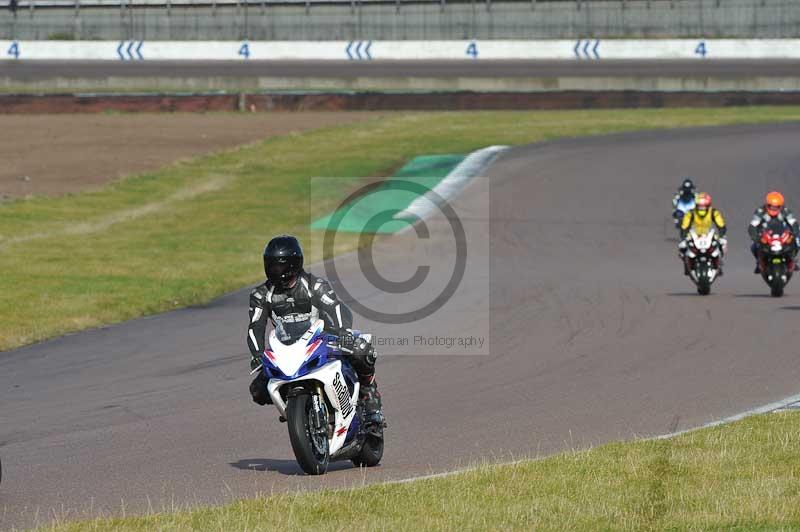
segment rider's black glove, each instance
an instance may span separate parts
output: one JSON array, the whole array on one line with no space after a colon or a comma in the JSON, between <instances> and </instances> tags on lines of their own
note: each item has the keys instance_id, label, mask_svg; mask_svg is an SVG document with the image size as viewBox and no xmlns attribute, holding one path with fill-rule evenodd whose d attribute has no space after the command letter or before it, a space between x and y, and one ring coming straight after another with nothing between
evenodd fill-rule
<instances>
[{"instance_id":1,"label":"rider's black glove","mask_svg":"<svg viewBox=\"0 0 800 532\"><path fill-rule=\"evenodd\" d=\"M339 336L339 346L342 351L350 353L354 352L355 342L355 338L350 330L343 330Z\"/></svg>"}]
</instances>

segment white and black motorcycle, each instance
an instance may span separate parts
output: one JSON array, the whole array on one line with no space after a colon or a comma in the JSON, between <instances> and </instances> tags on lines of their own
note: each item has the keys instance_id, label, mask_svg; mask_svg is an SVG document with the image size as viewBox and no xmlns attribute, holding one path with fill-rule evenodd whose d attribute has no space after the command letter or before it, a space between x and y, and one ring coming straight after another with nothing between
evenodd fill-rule
<instances>
[{"instance_id":1,"label":"white and black motorcycle","mask_svg":"<svg viewBox=\"0 0 800 532\"><path fill-rule=\"evenodd\" d=\"M684 242L686 246L683 257L690 277L696 286L698 293L702 295L709 295L712 284L720 274L721 260L725 252L726 243L725 239L720 237L718 231L712 227L708 232L700 234L695 229L691 229Z\"/></svg>"},{"instance_id":2,"label":"white and black motorcycle","mask_svg":"<svg viewBox=\"0 0 800 532\"><path fill-rule=\"evenodd\" d=\"M356 373L346 359L342 358L338 345L338 337L323 332L324 322L317 320L294 338L282 330L273 330L269 336L269 342L262 357L262 364L252 372L263 371L268 381L267 390L283 421L287 421L290 440L297 462L307 474L318 475L326 473L330 461L349 460L358 466L373 467L381 461L384 445L383 426L367 422L362 404L358 401L360 385ZM371 341L371 335L362 335L367 341ZM284 340L279 340L278 332Z\"/></svg>"}]
</instances>

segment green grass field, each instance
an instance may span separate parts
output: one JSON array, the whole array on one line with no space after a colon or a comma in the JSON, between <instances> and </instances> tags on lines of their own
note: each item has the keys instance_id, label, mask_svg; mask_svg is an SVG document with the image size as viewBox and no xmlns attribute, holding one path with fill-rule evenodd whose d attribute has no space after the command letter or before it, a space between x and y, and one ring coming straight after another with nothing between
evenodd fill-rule
<instances>
[{"instance_id":1,"label":"green grass field","mask_svg":"<svg viewBox=\"0 0 800 532\"><path fill-rule=\"evenodd\" d=\"M302 494L285 494L233 503L222 507L197 509L139 517L79 522L42 529L57 532L93 531L216 530L256 531L261 530L521 530L800 530L800 411L752 416L736 423L692 432L667 440L614 443L589 450L566 453L536 461L524 461L508 465L479 467L471 471L441 478L398 484L383 484L351 490L332 490Z\"/></svg>"},{"instance_id":2,"label":"green grass field","mask_svg":"<svg viewBox=\"0 0 800 532\"><path fill-rule=\"evenodd\" d=\"M465 153L490 144L522 144L563 137L647 129L743 123L775 122L800 119L800 108L731 108L727 109L695 109L534 112L493 112L402 114L352 126L343 126L276 138L167 167L159 171L127 179L95 192L62 197L24 200L0 205L0 350L5 350L65 333L204 302L219 295L258 281L262 275L259 255L266 240L276 233L290 232L309 239L308 221L332 208L337 198L309 213L309 179L313 177L344 177L343 190L366 176L385 175L417 154ZM339 250L354 247L355 237L338 238ZM309 263L321 258L314 253L322 246L312 245Z\"/></svg>"}]
</instances>

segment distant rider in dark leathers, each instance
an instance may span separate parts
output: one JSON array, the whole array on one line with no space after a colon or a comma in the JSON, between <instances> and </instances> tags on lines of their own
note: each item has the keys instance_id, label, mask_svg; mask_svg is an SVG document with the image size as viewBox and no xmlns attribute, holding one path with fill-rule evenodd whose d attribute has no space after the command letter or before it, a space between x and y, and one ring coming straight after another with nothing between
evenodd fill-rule
<instances>
[{"instance_id":1,"label":"distant rider in dark leathers","mask_svg":"<svg viewBox=\"0 0 800 532\"><path fill-rule=\"evenodd\" d=\"M751 252L756 260L755 274L761 273L758 257L759 242L762 232L773 219L776 219L786 223L790 228L795 238L795 245L791 252L792 260L796 257L798 250L797 246L800 244L797 240L800 235L800 228L798 225L798 221L792 212L785 205L784 197L780 192L774 191L770 191L765 198L764 205L756 209L750 222L748 229L749 235L752 241ZM799 268L795 262L795 271Z\"/></svg>"},{"instance_id":2,"label":"distant rider in dark leathers","mask_svg":"<svg viewBox=\"0 0 800 532\"><path fill-rule=\"evenodd\" d=\"M252 291L250 295L249 324L247 336L247 343L252 356L251 368L255 370L261 363L261 356L264 351L268 319L277 330L290 335L302 334L316 318L324 321L326 331L339 337L339 345L343 357L347 359L357 373L361 387L360 399L363 403L368 421L382 424L381 397L375 381L375 368L376 354L373 346L362 337L352 335L352 314L349 308L341 302L327 281L303 270L303 251L298 241L294 236L282 235L270 240L263 253L264 268L267 280ZM253 399L259 406L271 403L267 388L267 377L260 371L249 387Z\"/></svg>"}]
</instances>

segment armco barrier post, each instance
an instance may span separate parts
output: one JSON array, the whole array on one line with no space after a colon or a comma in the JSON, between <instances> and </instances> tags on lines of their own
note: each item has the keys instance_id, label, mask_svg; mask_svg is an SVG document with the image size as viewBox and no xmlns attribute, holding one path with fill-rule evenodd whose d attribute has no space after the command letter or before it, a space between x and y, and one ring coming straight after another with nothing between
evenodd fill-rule
<instances>
[{"instance_id":1,"label":"armco barrier post","mask_svg":"<svg viewBox=\"0 0 800 532\"><path fill-rule=\"evenodd\" d=\"M172 17L171 0L166 0L166 27L167 39L171 39L172 31Z\"/></svg>"},{"instance_id":2,"label":"armco barrier post","mask_svg":"<svg viewBox=\"0 0 800 532\"><path fill-rule=\"evenodd\" d=\"M73 33L75 39L80 40L82 36L81 26L80 5L80 0L75 0L74 10Z\"/></svg>"}]
</instances>

